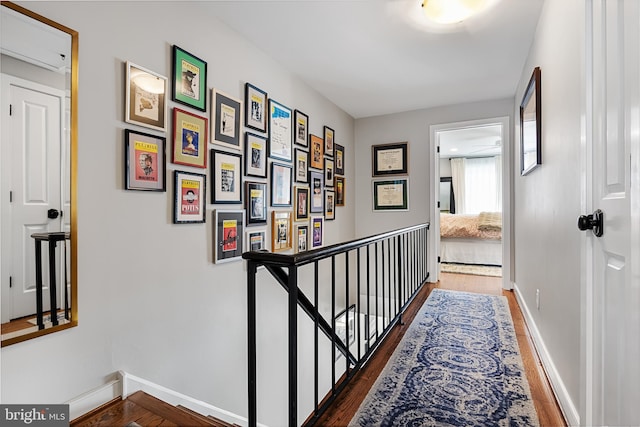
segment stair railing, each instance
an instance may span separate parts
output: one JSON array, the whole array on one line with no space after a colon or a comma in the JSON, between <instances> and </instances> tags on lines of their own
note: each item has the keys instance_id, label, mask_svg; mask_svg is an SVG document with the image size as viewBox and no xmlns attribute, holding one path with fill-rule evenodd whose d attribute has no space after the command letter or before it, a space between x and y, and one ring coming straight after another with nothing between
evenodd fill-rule
<instances>
[{"instance_id":1,"label":"stair railing","mask_svg":"<svg viewBox=\"0 0 640 427\"><path fill-rule=\"evenodd\" d=\"M427 234L429 222L296 254L284 254L261 251L243 253L243 257L247 262L248 308L248 426L257 427L257 371L256 278L258 267L263 266L287 292L288 332L288 426L298 427L298 306L306 313L314 323L314 403L312 412L302 424L314 425L360 368L366 363L393 326L402 322L402 314L429 276L427 269ZM320 332L331 342L331 385L324 396L320 398L319 346ZM304 266L313 268L313 303L300 288L300 269ZM326 291L330 286L330 321L326 320L320 309L320 290ZM345 309L337 315L346 322L336 331L336 310L339 296ZM341 264L344 294L337 293L337 261ZM336 380L336 363L342 356L346 369L341 377ZM330 273L319 268L322 261L331 263Z\"/></svg>"}]
</instances>

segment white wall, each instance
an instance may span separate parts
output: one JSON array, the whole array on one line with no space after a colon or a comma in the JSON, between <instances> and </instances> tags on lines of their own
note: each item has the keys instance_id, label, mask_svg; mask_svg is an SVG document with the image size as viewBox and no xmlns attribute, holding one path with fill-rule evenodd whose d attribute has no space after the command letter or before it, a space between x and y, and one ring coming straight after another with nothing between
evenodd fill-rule
<instances>
[{"instance_id":1,"label":"white wall","mask_svg":"<svg viewBox=\"0 0 640 427\"><path fill-rule=\"evenodd\" d=\"M364 236L430 221L433 209L429 204L429 194L431 169L429 151L429 129L431 125L509 116L513 118L513 99L499 99L465 104L439 107L389 115L366 118L356 120L356 155L358 159L356 166L356 214L358 218L356 225L356 235ZM409 145L409 210L394 212L374 212L372 207L371 146L375 145L407 141Z\"/></svg>"},{"instance_id":2,"label":"white wall","mask_svg":"<svg viewBox=\"0 0 640 427\"><path fill-rule=\"evenodd\" d=\"M452 175L450 158L441 158L439 163L440 177L451 177Z\"/></svg>"},{"instance_id":3,"label":"white wall","mask_svg":"<svg viewBox=\"0 0 640 427\"><path fill-rule=\"evenodd\" d=\"M523 178L519 173L519 118L516 120L515 203L515 283L520 291L573 403L577 405L579 401L580 321L580 232L577 228L577 218L580 214L580 194L581 106L582 42L584 6L581 0L545 1L537 30L537 33L517 88L515 114L519 117L519 104L534 67L540 66L542 90L542 165ZM540 310L536 309L536 289L540 289Z\"/></svg>"},{"instance_id":4,"label":"white wall","mask_svg":"<svg viewBox=\"0 0 640 427\"><path fill-rule=\"evenodd\" d=\"M208 62L208 84L241 99L246 80L267 91L270 96L293 109L298 108L310 116L310 131L321 136L323 124L334 128L337 143L345 146L346 207L337 207L336 220L326 223L325 243L335 243L355 237L355 192L348 188L355 180L354 120L209 14L206 2L23 2L24 6L78 31L79 37L78 258L79 327L2 349L2 403L56 403L66 401L103 383L120 369L246 417L246 274L243 262L214 265L212 243L212 204L207 206L206 224L172 225L173 169L200 171L168 164L167 193L123 191L123 128L137 128L124 123L124 63L128 60L169 77L171 73L171 48L174 43ZM260 413L260 420L278 426L280 409L271 404L278 398L279 387L286 389L280 361L261 360L283 384L273 384ZM261 289L263 301L282 300L283 290L276 287ZM262 327L269 327L274 309L266 304L258 308ZM280 337L285 333L279 322L271 333ZM224 209L235 209L239 206L220 206Z\"/></svg>"}]
</instances>

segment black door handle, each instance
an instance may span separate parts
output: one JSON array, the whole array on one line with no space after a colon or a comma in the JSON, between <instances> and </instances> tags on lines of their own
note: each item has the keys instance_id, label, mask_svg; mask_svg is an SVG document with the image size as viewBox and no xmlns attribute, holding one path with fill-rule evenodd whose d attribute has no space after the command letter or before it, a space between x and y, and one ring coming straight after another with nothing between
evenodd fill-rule
<instances>
[{"instance_id":1,"label":"black door handle","mask_svg":"<svg viewBox=\"0 0 640 427\"><path fill-rule=\"evenodd\" d=\"M596 237L601 237L603 234L603 219L604 213L598 208L593 214L589 215L581 215L578 219L578 228L583 231L591 229L593 233Z\"/></svg>"},{"instance_id":2,"label":"black door handle","mask_svg":"<svg viewBox=\"0 0 640 427\"><path fill-rule=\"evenodd\" d=\"M55 219L59 217L57 216L62 216L62 211L61 211L54 209L50 209L47 211L47 215L49 219Z\"/></svg>"}]
</instances>

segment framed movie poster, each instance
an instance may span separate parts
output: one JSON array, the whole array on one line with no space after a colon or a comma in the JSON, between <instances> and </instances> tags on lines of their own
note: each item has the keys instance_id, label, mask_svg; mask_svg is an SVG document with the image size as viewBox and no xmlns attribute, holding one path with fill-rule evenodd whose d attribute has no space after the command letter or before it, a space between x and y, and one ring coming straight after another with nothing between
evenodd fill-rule
<instances>
[{"instance_id":1,"label":"framed movie poster","mask_svg":"<svg viewBox=\"0 0 640 427\"><path fill-rule=\"evenodd\" d=\"M263 225L267 223L267 184L259 182L245 182L245 194L247 218L247 226L261 224Z\"/></svg>"},{"instance_id":2,"label":"framed movie poster","mask_svg":"<svg viewBox=\"0 0 640 427\"><path fill-rule=\"evenodd\" d=\"M305 114L298 110L294 110L294 122L295 144L297 144L306 147L308 146L308 133L309 117Z\"/></svg>"},{"instance_id":3,"label":"framed movie poster","mask_svg":"<svg viewBox=\"0 0 640 427\"><path fill-rule=\"evenodd\" d=\"M206 175L176 170L174 177L174 197L173 224L186 223L205 223L205 211L206 179Z\"/></svg>"},{"instance_id":4,"label":"framed movie poster","mask_svg":"<svg viewBox=\"0 0 640 427\"><path fill-rule=\"evenodd\" d=\"M294 210L294 217L295 221L305 220L308 219L309 205L309 188L296 186L294 192L295 207Z\"/></svg>"},{"instance_id":5,"label":"framed movie poster","mask_svg":"<svg viewBox=\"0 0 640 427\"><path fill-rule=\"evenodd\" d=\"M206 168L208 137L208 119L174 107L173 114L173 127L174 131L173 140L173 163L202 168Z\"/></svg>"},{"instance_id":6,"label":"framed movie poster","mask_svg":"<svg viewBox=\"0 0 640 427\"><path fill-rule=\"evenodd\" d=\"M214 219L214 263L222 263L236 260L240 260L243 252L244 220L244 210L221 210L217 209L213 211Z\"/></svg>"},{"instance_id":7,"label":"framed movie poster","mask_svg":"<svg viewBox=\"0 0 640 427\"><path fill-rule=\"evenodd\" d=\"M324 160L324 144L323 139L315 135L311 134L309 138L310 148L310 157L309 167L322 170L324 165L323 158Z\"/></svg>"},{"instance_id":8,"label":"framed movie poster","mask_svg":"<svg viewBox=\"0 0 640 427\"><path fill-rule=\"evenodd\" d=\"M125 129L125 189L129 190L166 191L166 169L165 152L166 138L127 129Z\"/></svg>"},{"instance_id":9,"label":"framed movie poster","mask_svg":"<svg viewBox=\"0 0 640 427\"><path fill-rule=\"evenodd\" d=\"M241 150L241 129L242 101L238 100L227 95L213 88L211 100L212 108L211 130L212 142L235 150Z\"/></svg>"},{"instance_id":10,"label":"framed movie poster","mask_svg":"<svg viewBox=\"0 0 640 427\"><path fill-rule=\"evenodd\" d=\"M315 249L320 247L323 245L324 231L324 218L321 216L315 216L310 218L311 242L311 249Z\"/></svg>"},{"instance_id":11,"label":"framed movie poster","mask_svg":"<svg viewBox=\"0 0 640 427\"><path fill-rule=\"evenodd\" d=\"M272 211L272 250L275 252L287 250L292 248L292 230L291 211Z\"/></svg>"},{"instance_id":12,"label":"framed movie poster","mask_svg":"<svg viewBox=\"0 0 640 427\"><path fill-rule=\"evenodd\" d=\"M335 192L332 190L325 190L325 212L324 212L326 220L335 220Z\"/></svg>"},{"instance_id":13,"label":"framed movie poster","mask_svg":"<svg viewBox=\"0 0 640 427\"><path fill-rule=\"evenodd\" d=\"M314 171L310 171L309 174L310 193L310 198L309 211L312 213L324 213L324 201L323 194L324 186L323 179L324 181L324 176L322 172Z\"/></svg>"},{"instance_id":14,"label":"framed movie poster","mask_svg":"<svg viewBox=\"0 0 640 427\"><path fill-rule=\"evenodd\" d=\"M292 190L292 167L288 165L276 163L271 163L271 206L286 206L290 207L292 204L291 198Z\"/></svg>"},{"instance_id":15,"label":"framed movie poster","mask_svg":"<svg viewBox=\"0 0 640 427\"><path fill-rule=\"evenodd\" d=\"M308 225L296 225L296 253L304 252L308 250Z\"/></svg>"},{"instance_id":16,"label":"framed movie poster","mask_svg":"<svg viewBox=\"0 0 640 427\"><path fill-rule=\"evenodd\" d=\"M338 175L344 175L344 146L337 144L335 144L335 174Z\"/></svg>"},{"instance_id":17,"label":"framed movie poster","mask_svg":"<svg viewBox=\"0 0 640 427\"><path fill-rule=\"evenodd\" d=\"M325 165L324 169L325 175L325 184L324 182L325 187L333 187L334 185L334 160L327 158L325 158Z\"/></svg>"},{"instance_id":18,"label":"framed movie poster","mask_svg":"<svg viewBox=\"0 0 640 427\"><path fill-rule=\"evenodd\" d=\"M269 98L269 156L273 158L284 160L290 162L292 161L292 120L291 109Z\"/></svg>"},{"instance_id":19,"label":"framed movie poster","mask_svg":"<svg viewBox=\"0 0 640 427\"><path fill-rule=\"evenodd\" d=\"M305 150L295 149L295 160L294 164L295 168L295 182L308 182L308 154Z\"/></svg>"},{"instance_id":20,"label":"framed movie poster","mask_svg":"<svg viewBox=\"0 0 640 427\"><path fill-rule=\"evenodd\" d=\"M267 109L267 93L255 86L247 82L245 85L245 126L258 131L263 132L267 132L267 118L268 114Z\"/></svg>"},{"instance_id":21,"label":"framed movie poster","mask_svg":"<svg viewBox=\"0 0 640 427\"><path fill-rule=\"evenodd\" d=\"M166 100L167 88L167 78L128 61L126 63L126 79L127 85L126 89L125 120L126 122L143 126L165 132L166 130L167 104Z\"/></svg>"},{"instance_id":22,"label":"framed movie poster","mask_svg":"<svg viewBox=\"0 0 640 427\"><path fill-rule=\"evenodd\" d=\"M267 250L266 230L250 230L246 232L246 247L248 251L254 251Z\"/></svg>"},{"instance_id":23,"label":"framed movie poster","mask_svg":"<svg viewBox=\"0 0 640 427\"><path fill-rule=\"evenodd\" d=\"M212 203L220 204L224 203L231 204L237 204L242 202L242 156L238 153L230 153L212 149L211 154L212 159L211 164L211 176L213 180L212 191Z\"/></svg>"},{"instance_id":24,"label":"framed movie poster","mask_svg":"<svg viewBox=\"0 0 640 427\"><path fill-rule=\"evenodd\" d=\"M335 131L331 128L327 126L324 126L324 154L327 156L334 157L334 145Z\"/></svg>"},{"instance_id":25,"label":"framed movie poster","mask_svg":"<svg viewBox=\"0 0 640 427\"><path fill-rule=\"evenodd\" d=\"M267 178L267 138L253 133L245 132L245 159L246 161L245 172L247 176L251 176L263 178Z\"/></svg>"},{"instance_id":26,"label":"framed movie poster","mask_svg":"<svg viewBox=\"0 0 640 427\"><path fill-rule=\"evenodd\" d=\"M173 47L173 72L172 76L173 84L173 100L201 111L206 111L207 64L206 62L175 45Z\"/></svg>"},{"instance_id":27,"label":"framed movie poster","mask_svg":"<svg viewBox=\"0 0 640 427\"><path fill-rule=\"evenodd\" d=\"M336 196L336 206L345 206L345 178L343 177L336 176L335 188Z\"/></svg>"}]
</instances>

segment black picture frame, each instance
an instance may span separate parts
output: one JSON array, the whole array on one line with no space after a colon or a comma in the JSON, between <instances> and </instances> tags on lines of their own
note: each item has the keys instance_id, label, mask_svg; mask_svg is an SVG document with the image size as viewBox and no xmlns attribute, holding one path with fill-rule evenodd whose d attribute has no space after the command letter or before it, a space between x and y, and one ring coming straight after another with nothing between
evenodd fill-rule
<instances>
[{"instance_id":1,"label":"black picture frame","mask_svg":"<svg viewBox=\"0 0 640 427\"><path fill-rule=\"evenodd\" d=\"M206 175L176 170L174 173L174 185L173 224L204 223L206 219L205 215L206 199Z\"/></svg>"},{"instance_id":2,"label":"black picture frame","mask_svg":"<svg viewBox=\"0 0 640 427\"><path fill-rule=\"evenodd\" d=\"M267 178L267 148L268 142L266 137L249 132L245 132L245 174L248 176L263 178Z\"/></svg>"},{"instance_id":3,"label":"black picture frame","mask_svg":"<svg viewBox=\"0 0 640 427\"><path fill-rule=\"evenodd\" d=\"M247 226L258 225L265 225L268 219L267 214L267 184L262 182L255 182L249 181L245 183L246 219Z\"/></svg>"},{"instance_id":4,"label":"black picture frame","mask_svg":"<svg viewBox=\"0 0 640 427\"><path fill-rule=\"evenodd\" d=\"M335 191L326 189L325 191L324 212L325 220L329 221L335 219L336 201Z\"/></svg>"},{"instance_id":5,"label":"black picture frame","mask_svg":"<svg viewBox=\"0 0 640 427\"><path fill-rule=\"evenodd\" d=\"M335 174L343 176L345 172L344 171L344 150L345 152L344 146L343 146L339 144L335 144Z\"/></svg>"},{"instance_id":6,"label":"black picture frame","mask_svg":"<svg viewBox=\"0 0 640 427\"><path fill-rule=\"evenodd\" d=\"M210 153L211 160L210 165L210 171L213 183L211 199L213 204L242 204L242 156L240 153L223 151L211 148Z\"/></svg>"},{"instance_id":7,"label":"black picture frame","mask_svg":"<svg viewBox=\"0 0 640 427\"><path fill-rule=\"evenodd\" d=\"M291 162L293 155L292 114L292 110L288 107L272 99L268 99L269 109L269 157L280 160Z\"/></svg>"},{"instance_id":8,"label":"black picture frame","mask_svg":"<svg viewBox=\"0 0 640 427\"><path fill-rule=\"evenodd\" d=\"M521 175L525 176L542 164L542 149L541 92L541 72L540 67L535 67L522 99L520 106L520 153Z\"/></svg>"},{"instance_id":9,"label":"black picture frame","mask_svg":"<svg viewBox=\"0 0 640 427\"><path fill-rule=\"evenodd\" d=\"M250 83L246 82L245 85L245 116L245 126L260 132L267 133L267 121L268 115L267 106L268 96L267 92L257 87Z\"/></svg>"},{"instance_id":10,"label":"black picture frame","mask_svg":"<svg viewBox=\"0 0 640 427\"><path fill-rule=\"evenodd\" d=\"M234 98L214 88L211 92L211 108L212 116L210 122L212 143L236 150L242 150L241 141L242 111L242 101Z\"/></svg>"},{"instance_id":11,"label":"black picture frame","mask_svg":"<svg viewBox=\"0 0 640 427\"><path fill-rule=\"evenodd\" d=\"M213 213L214 219L213 232L214 230L214 263L218 264L228 262L241 260L244 247L244 236L245 214L244 210L225 210L215 209Z\"/></svg>"},{"instance_id":12,"label":"black picture frame","mask_svg":"<svg viewBox=\"0 0 640 427\"><path fill-rule=\"evenodd\" d=\"M295 153L294 163L295 171L295 182L306 183L308 182L308 172L309 168L308 161L308 152L300 149L295 148Z\"/></svg>"},{"instance_id":13,"label":"black picture frame","mask_svg":"<svg viewBox=\"0 0 640 427\"><path fill-rule=\"evenodd\" d=\"M157 191L166 192L166 138L142 132L129 129L125 129L125 190Z\"/></svg>"},{"instance_id":14,"label":"black picture frame","mask_svg":"<svg viewBox=\"0 0 640 427\"><path fill-rule=\"evenodd\" d=\"M309 184L310 188L309 203L309 213L324 213L324 173L319 171L311 170L309 172Z\"/></svg>"},{"instance_id":15,"label":"black picture frame","mask_svg":"<svg viewBox=\"0 0 640 427\"><path fill-rule=\"evenodd\" d=\"M408 175L408 142L400 142L398 143L372 145L372 176L376 177L392 175Z\"/></svg>"},{"instance_id":16,"label":"black picture frame","mask_svg":"<svg viewBox=\"0 0 640 427\"><path fill-rule=\"evenodd\" d=\"M335 130L328 126L324 126L323 129L324 153L324 155L333 158L334 154L335 142Z\"/></svg>"},{"instance_id":17,"label":"black picture frame","mask_svg":"<svg viewBox=\"0 0 640 427\"><path fill-rule=\"evenodd\" d=\"M304 186L295 186L294 191L294 220L296 221L309 220L309 187Z\"/></svg>"},{"instance_id":18,"label":"black picture frame","mask_svg":"<svg viewBox=\"0 0 640 427\"><path fill-rule=\"evenodd\" d=\"M207 62L179 47L174 44L172 52L172 80L173 84L172 97L173 101L183 104L204 112L206 111L207 91Z\"/></svg>"},{"instance_id":19,"label":"black picture frame","mask_svg":"<svg viewBox=\"0 0 640 427\"><path fill-rule=\"evenodd\" d=\"M379 180L372 181L373 189L373 211L409 211L409 206L408 205L409 201L408 178L397 178L399 179Z\"/></svg>"},{"instance_id":20,"label":"black picture frame","mask_svg":"<svg viewBox=\"0 0 640 427\"><path fill-rule=\"evenodd\" d=\"M294 143L304 147L308 147L309 123L309 118L306 114L301 111L296 109L294 112Z\"/></svg>"}]
</instances>

